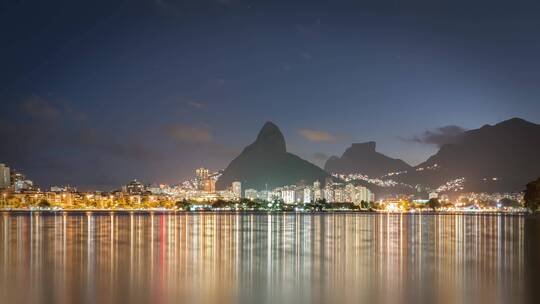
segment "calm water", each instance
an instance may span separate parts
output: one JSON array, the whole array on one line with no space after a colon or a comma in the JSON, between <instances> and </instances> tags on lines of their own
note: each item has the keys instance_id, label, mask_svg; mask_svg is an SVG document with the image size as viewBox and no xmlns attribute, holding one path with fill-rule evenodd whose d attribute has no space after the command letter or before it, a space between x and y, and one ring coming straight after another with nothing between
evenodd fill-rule
<instances>
[{"instance_id":1,"label":"calm water","mask_svg":"<svg viewBox=\"0 0 540 304\"><path fill-rule=\"evenodd\" d=\"M13 214L0 212L0 303L300 303L519 303L524 301L528 263L526 218L522 216L482 215L318 214L312 215L278 214L244 214L104 213L25 213Z\"/></svg>"}]
</instances>

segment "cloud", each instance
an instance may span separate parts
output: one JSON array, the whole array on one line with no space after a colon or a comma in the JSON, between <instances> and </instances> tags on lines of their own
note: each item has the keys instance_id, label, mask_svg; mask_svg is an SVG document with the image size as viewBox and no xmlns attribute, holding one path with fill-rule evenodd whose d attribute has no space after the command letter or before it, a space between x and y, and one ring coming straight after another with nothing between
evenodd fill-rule
<instances>
[{"instance_id":1,"label":"cloud","mask_svg":"<svg viewBox=\"0 0 540 304\"><path fill-rule=\"evenodd\" d=\"M205 143L209 143L213 142L213 135L211 131L208 126L200 125L202 126L194 126L175 124L170 124L165 127L165 129L170 138L174 140L184 142Z\"/></svg>"},{"instance_id":2,"label":"cloud","mask_svg":"<svg viewBox=\"0 0 540 304\"><path fill-rule=\"evenodd\" d=\"M189 101L185 103L187 104L187 105L193 108L200 109L207 107L205 106L207 105L201 102L193 101Z\"/></svg>"},{"instance_id":3,"label":"cloud","mask_svg":"<svg viewBox=\"0 0 540 304\"><path fill-rule=\"evenodd\" d=\"M310 129L302 129L298 131L303 137L309 141L314 142L334 142L338 140L338 136L337 136L325 131L314 130Z\"/></svg>"},{"instance_id":4,"label":"cloud","mask_svg":"<svg viewBox=\"0 0 540 304\"><path fill-rule=\"evenodd\" d=\"M452 125L440 127L434 130L430 130L426 131L422 134L409 139L404 139L407 141L440 146L447 144L457 143L463 138L463 134L466 130L460 126Z\"/></svg>"},{"instance_id":5,"label":"cloud","mask_svg":"<svg viewBox=\"0 0 540 304\"><path fill-rule=\"evenodd\" d=\"M60 115L60 111L48 101L37 95L31 95L23 100L21 107L24 113L33 117L46 120L53 120L57 119Z\"/></svg>"}]
</instances>

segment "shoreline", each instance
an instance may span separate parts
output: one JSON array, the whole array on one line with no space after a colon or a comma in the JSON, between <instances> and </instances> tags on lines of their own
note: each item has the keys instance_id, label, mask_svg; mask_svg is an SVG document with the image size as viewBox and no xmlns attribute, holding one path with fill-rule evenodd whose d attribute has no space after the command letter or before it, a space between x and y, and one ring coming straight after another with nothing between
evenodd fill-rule
<instances>
[{"instance_id":1,"label":"shoreline","mask_svg":"<svg viewBox=\"0 0 540 304\"><path fill-rule=\"evenodd\" d=\"M141 209L137 210L129 209L97 209L91 210L87 209L51 210L36 210L14 209L9 210L5 209L0 209L0 213L11 214L29 214L33 213L54 214L77 214L86 213L105 214L109 213L124 214L176 214L180 215L197 214L224 214L252 215L293 214L298 215L351 214L374 215L477 215L493 215L516 216L538 216L535 214L531 214L527 212L489 211L454 211L456 212L445 211L402 212L370 211L339 210L317 211L308 212L302 211L262 211L252 210L246 211L224 210L194 211L172 210L148 209Z\"/></svg>"}]
</instances>

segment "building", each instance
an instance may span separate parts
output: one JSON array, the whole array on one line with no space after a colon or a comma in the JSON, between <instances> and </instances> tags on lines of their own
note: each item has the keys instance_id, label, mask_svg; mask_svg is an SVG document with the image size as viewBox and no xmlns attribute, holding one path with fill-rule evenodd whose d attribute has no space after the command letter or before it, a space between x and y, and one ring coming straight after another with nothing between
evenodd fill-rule
<instances>
[{"instance_id":1,"label":"building","mask_svg":"<svg viewBox=\"0 0 540 304\"><path fill-rule=\"evenodd\" d=\"M144 194L142 193L146 192L146 188L144 184L140 183L137 179L132 180L130 183L123 187L123 192L134 195Z\"/></svg>"},{"instance_id":2,"label":"building","mask_svg":"<svg viewBox=\"0 0 540 304\"><path fill-rule=\"evenodd\" d=\"M15 182L13 186L15 192L18 193L24 192L27 191L34 191L35 189L33 182L30 180L19 180Z\"/></svg>"},{"instance_id":3,"label":"building","mask_svg":"<svg viewBox=\"0 0 540 304\"><path fill-rule=\"evenodd\" d=\"M324 198L324 194L322 190L321 189L321 185L319 181L318 180L313 183L313 191L312 197L313 195L313 201L315 201L315 202L323 199Z\"/></svg>"},{"instance_id":4,"label":"building","mask_svg":"<svg viewBox=\"0 0 540 304\"><path fill-rule=\"evenodd\" d=\"M11 185L10 170L9 166L8 168L5 164L0 164L0 189L4 189L10 187Z\"/></svg>"},{"instance_id":5,"label":"building","mask_svg":"<svg viewBox=\"0 0 540 304\"><path fill-rule=\"evenodd\" d=\"M314 191L310 188L309 187L305 187L303 190L303 203L305 204L310 203L314 201Z\"/></svg>"},{"instance_id":6,"label":"building","mask_svg":"<svg viewBox=\"0 0 540 304\"><path fill-rule=\"evenodd\" d=\"M208 178L209 174L209 170L206 168L201 168L203 167L196 169L196 175L198 179L203 180Z\"/></svg>"},{"instance_id":7,"label":"building","mask_svg":"<svg viewBox=\"0 0 540 304\"><path fill-rule=\"evenodd\" d=\"M203 191L210 193L214 193L215 191L215 187L216 181L213 179L208 178L204 180L203 181Z\"/></svg>"},{"instance_id":8,"label":"building","mask_svg":"<svg viewBox=\"0 0 540 304\"><path fill-rule=\"evenodd\" d=\"M355 198L354 203L359 205L362 201L367 202L374 202L375 198L374 199L374 194L367 188L362 186L358 186Z\"/></svg>"},{"instance_id":9,"label":"building","mask_svg":"<svg viewBox=\"0 0 540 304\"><path fill-rule=\"evenodd\" d=\"M266 201L270 201L269 196L269 191L265 190L261 190L263 191L258 191L258 196L257 194L258 199Z\"/></svg>"},{"instance_id":10,"label":"building","mask_svg":"<svg viewBox=\"0 0 540 304\"><path fill-rule=\"evenodd\" d=\"M73 187L68 185L66 186L51 186L50 188L50 192L59 193L64 192L69 193L73 193L77 192L77 191L76 187Z\"/></svg>"},{"instance_id":11,"label":"building","mask_svg":"<svg viewBox=\"0 0 540 304\"><path fill-rule=\"evenodd\" d=\"M232 192L235 194L236 198L241 198L242 196L242 185L240 181L236 181L232 183Z\"/></svg>"},{"instance_id":12,"label":"building","mask_svg":"<svg viewBox=\"0 0 540 304\"><path fill-rule=\"evenodd\" d=\"M253 200L257 199L258 195L258 194L257 190L253 189L246 189L245 192L245 198L252 200Z\"/></svg>"},{"instance_id":13,"label":"building","mask_svg":"<svg viewBox=\"0 0 540 304\"><path fill-rule=\"evenodd\" d=\"M342 188L337 188L335 189L334 190L334 202L339 203L347 202L347 199L345 194L345 190Z\"/></svg>"},{"instance_id":14,"label":"building","mask_svg":"<svg viewBox=\"0 0 540 304\"><path fill-rule=\"evenodd\" d=\"M204 190L205 186L205 181L209 179L209 170L206 168L205 168L202 167L195 170L196 172L196 188L199 190Z\"/></svg>"},{"instance_id":15,"label":"building","mask_svg":"<svg viewBox=\"0 0 540 304\"><path fill-rule=\"evenodd\" d=\"M323 191L323 196L326 201L326 202L330 203L334 202L334 192L332 188L330 187L325 187Z\"/></svg>"},{"instance_id":16,"label":"building","mask_svg":"<svg viewBox=\"0 0 540 304\"><path fill-rule=\"evenodd\" d=\"M282 188L281 194L282 200L287 204L294 204L295 202L295 197L296 191L293 189L287 187L283 189Z\"/></svg>"},{"instance_id":17,"label":"building","mask_svg":"<svg viewBox=\"0 0 540 304\"><path fill-rule=\"evenodd\" d=\"M304 188L306 187L297 187L295 191L295 204L302 204L304 201Z\"/></svg>"},{"instance_id":18,"label":"building","mask_svg":"<svg viewBox=\"0 0 540 304\"><path fill-rule=\"evenodd\" d=\"M428 198L431 199L438 199L438 193L436 192L430 192Z\"/></svg>"}]
</instances>

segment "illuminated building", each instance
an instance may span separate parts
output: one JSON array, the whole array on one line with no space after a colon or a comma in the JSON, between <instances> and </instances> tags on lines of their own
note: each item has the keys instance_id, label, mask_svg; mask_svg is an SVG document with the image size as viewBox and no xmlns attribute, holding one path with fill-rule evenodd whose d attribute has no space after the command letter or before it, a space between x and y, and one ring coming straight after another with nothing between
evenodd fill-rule
<instances>
[{"instance_id":1,"label":"illuminated building","mask_svg":"<svg viewBox=\"0 0 540 304\"><path fill-rule=\"evenodd\" d=\"M238 199L242 197L242 185L240 181L236 181L232 183L232 191Z\"/></svg>"},{"instance_id":2,"label":"illuminated building","mask_svg":"<svg viewBox=\"0 0 540 304\"><path fill-rule=\"evenodd\" d=\"M313 201L314 201L314 192L311 188L307 187L303 189L303 204L310 203Z\"/></svg>"},{"instance_id":3,"label":"illuminated building","mask_svg":"<svg viewBox=\"0 0 540 304\"><path fill-rule=\"evenodd\" d=\"M294 204L295 202L295 189L285 188L281 191L282 200L287 204Z\"/></svg>"},{"instance_id":4,"label":"illuminated building","mask_svg":"<svg viewBox=\"0 0 540 304\"><path fill-rule=\"evenodd\" d=\"M198 179L203 180L208 178L209 174L209 170L205 168L199 168L197 169L196 170L196 175Z\"/></svg>"},{"instance_id":5,"label":"illuminated building","mask_svg":"<svg viewBox=\"0 0 540 304\"><path fill-rule=\"evenodd\" d=\"M204 190L204 184L205 182L208 178L209 174L209 170L201 167L201 168L196 169L196 173L197 187L198 190Z\"/></svg>"},{"instance_id":6,"label":"illuminated building","mask_svg":"<svg viewBox=\"0 0 540 304\"><path fill-rule=\"evenodd\" d=\"M125 186L123 188L123 192L125 192L129 194L141 194L145 192L146 192L146 187L136 179L134 179L134 180Z\"/></svg>"},{"instance_id":7,"label":"illuminated building","mask_svg":"<svg viewBox=\"0 0 540 304\"><path fill-rule=\"evenodd\" d=\"M203 191L211 193L214 193L215 191L215 185L216 181L214 179L210 179L208 178L204 180L203 181Z\"/></svg>"},{"instance_id":8,"label":"illuminated building","mask_svg":"<svg viewBox=\"0 0 540 304\"><path fill-rule=\"evenodd\" d=\"M334 192L332 188L330 187L325 187L323 191L323 195L326 202L330 203L334 202Z\"/></svg>"},{"instance_id":9,"label":"illuminated building","mask_svg":"<svg viewBox=\"0 0 540 304\"><path fill-rule=\"evenodd\" d=\"M0 164L0 189L7 188L11 185L10 170L11 169L4 164Z\"/></svg>"},{"instance_id":10,"label":"illuminated building","mask_svg":"<svg viewBox=\"0 0 540 304\"><path fill-rule=\"evenodd\" d=\"M30 191L34 190L34 186L32 181L30 180L19 180L21 181L16 181L13 186L14 187L14 191L18 193L25 191Z\"/></svg>"},{"instance_id":11,"label":"illuminated building","mask_svg":"<svg viewBox=\"0 0 540 304\"><path fill-rule=\"evenodd\" d=\"M245 198L252 200L258 199L257 198L258 194L256 189L246 189L245 192Z\"/></svg>"}]
</instances>

